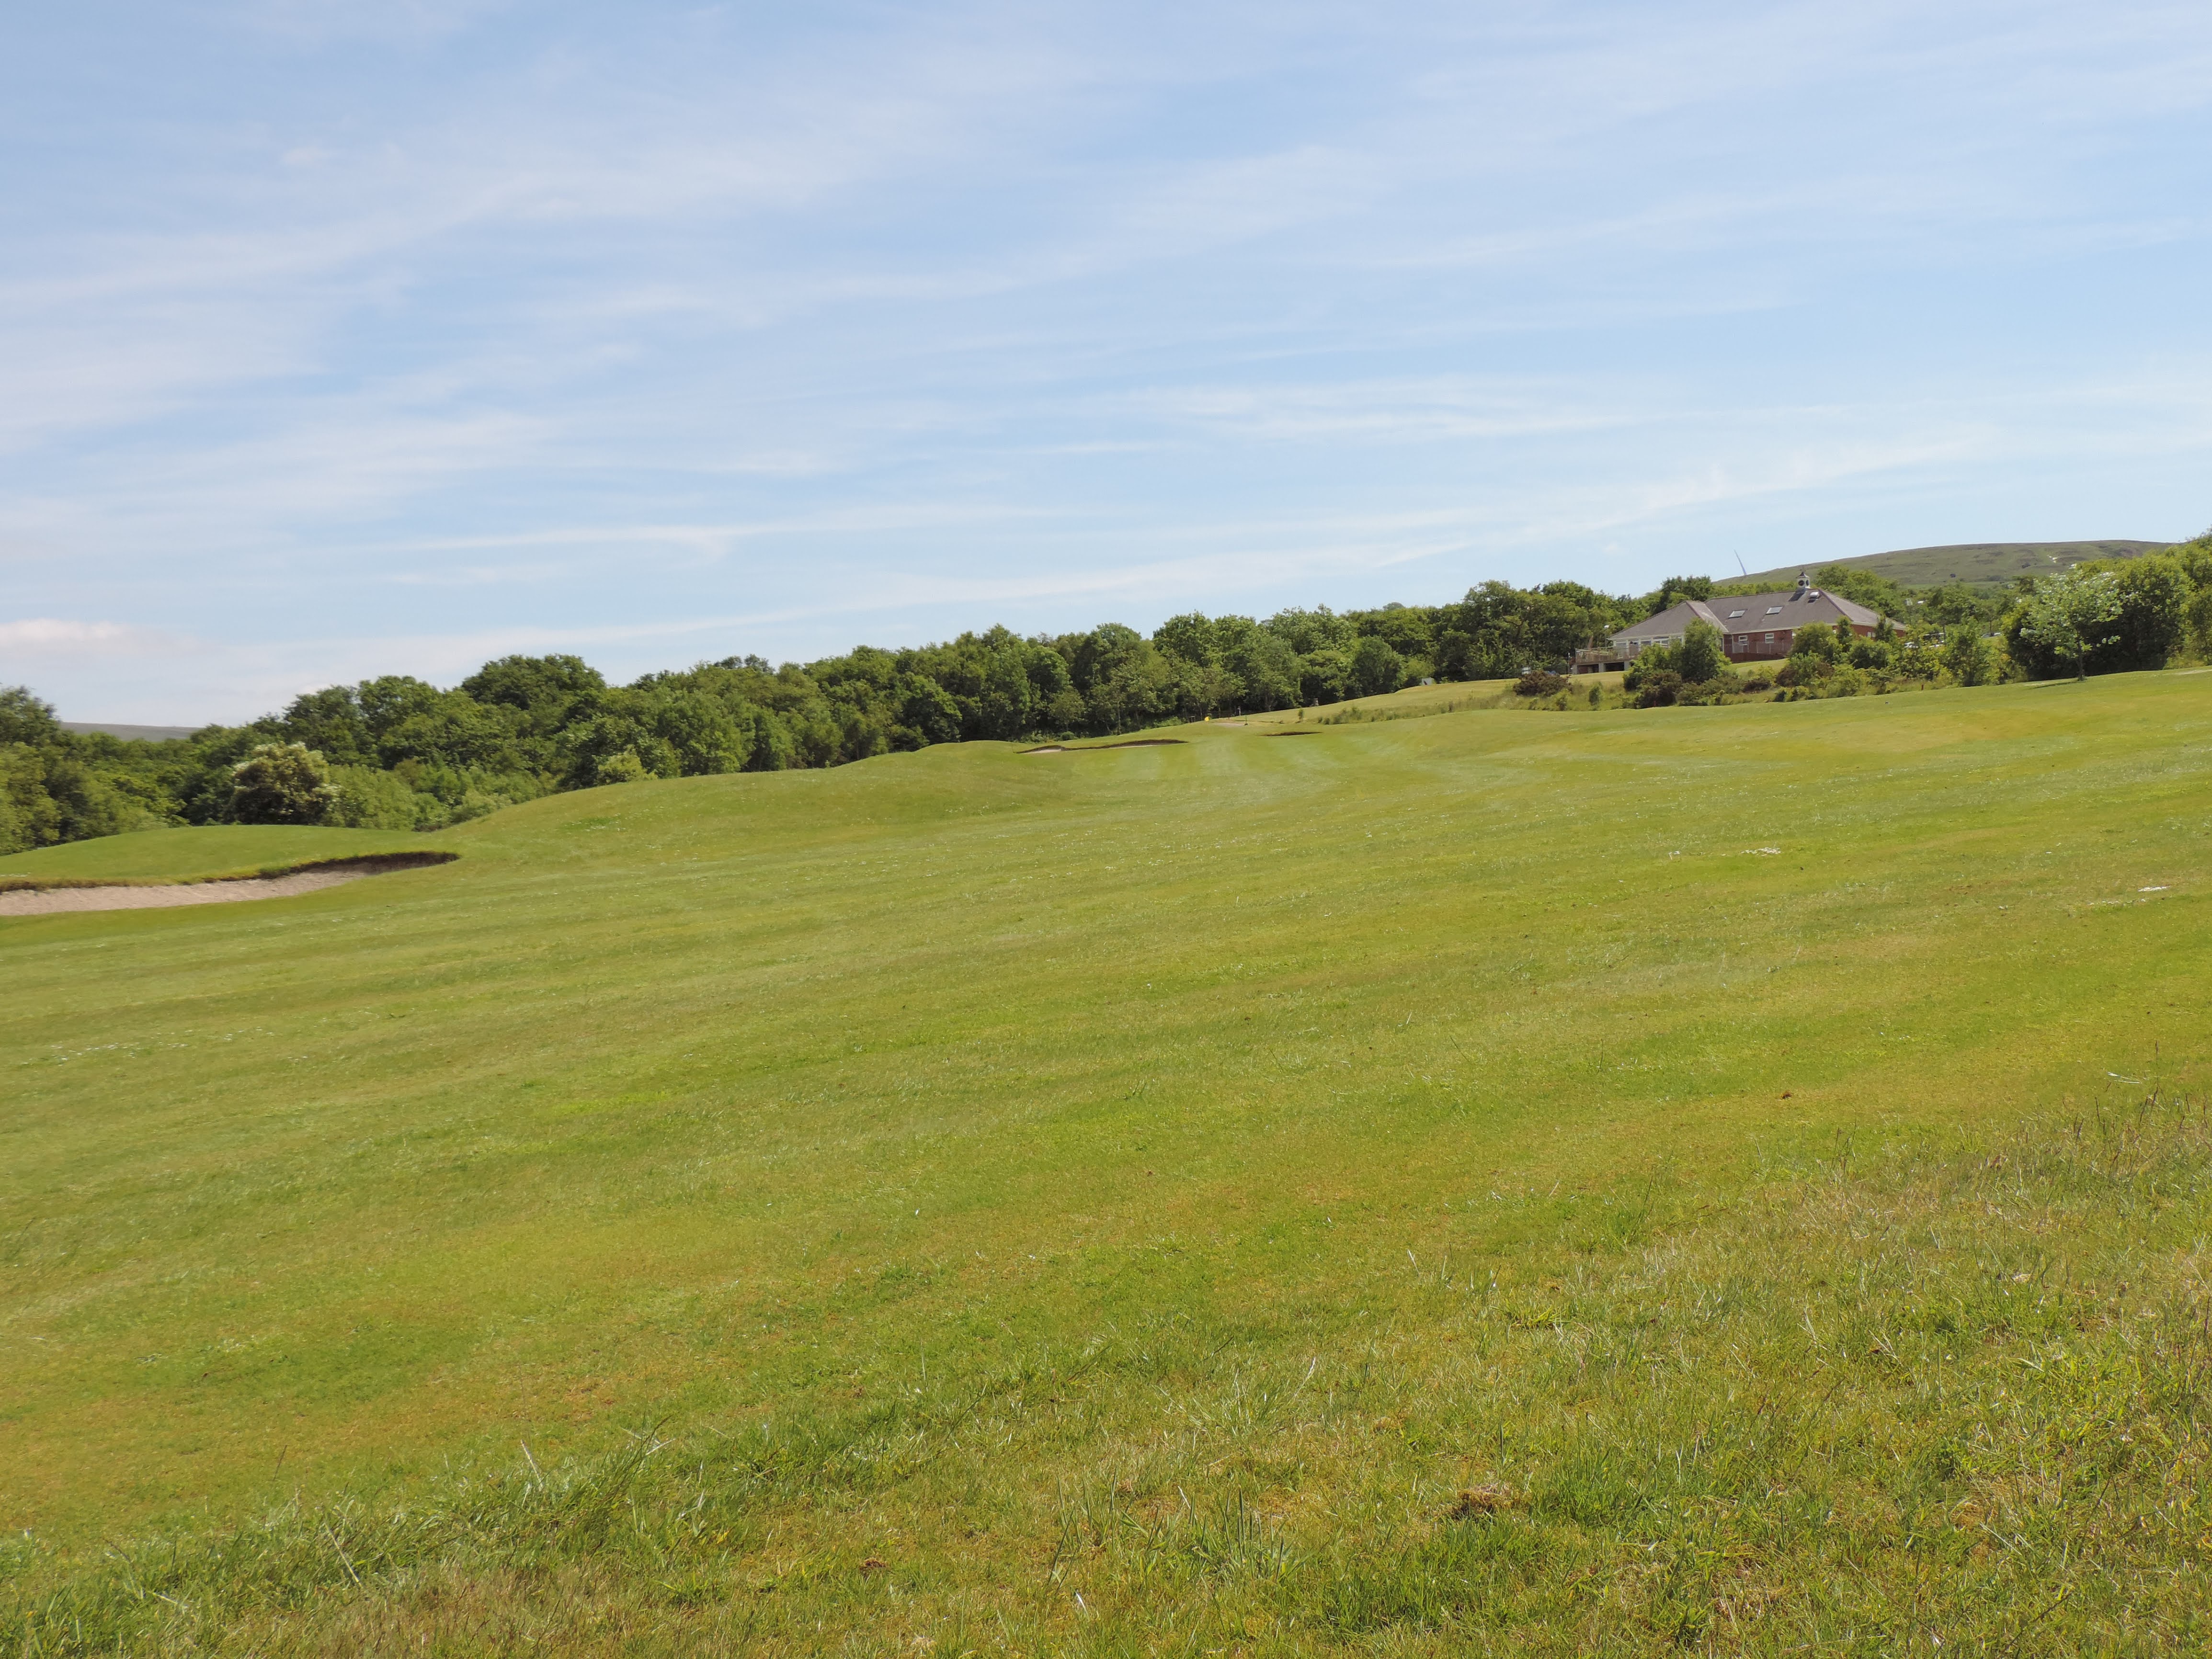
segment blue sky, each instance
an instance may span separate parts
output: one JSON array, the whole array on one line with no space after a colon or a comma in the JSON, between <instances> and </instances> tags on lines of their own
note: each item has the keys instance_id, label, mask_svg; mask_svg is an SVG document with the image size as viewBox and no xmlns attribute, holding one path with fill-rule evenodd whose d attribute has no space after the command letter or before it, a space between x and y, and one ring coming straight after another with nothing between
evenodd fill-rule
<instances>
[{"instance_id":1,"label":"blue sky","mask_svg":"<svg viewBox=\"0 0 2212 1659\"><path fill-rule=\"evenodd\" d=\"M1490 576L1644 590L1662 578L1953 541L2192 535L2211 521L2212 7L2193 3L1322 3L531 5L461 0L79 3L20 11L0 61L0 682L27 681L74 718L184 721L250 717L311 686L393 671L450 683L493 653L574 649L618 676L742 652L794 659L1004 623L1028 632L1211 611L1443 600Z\"/></svg>"}]
</instances>

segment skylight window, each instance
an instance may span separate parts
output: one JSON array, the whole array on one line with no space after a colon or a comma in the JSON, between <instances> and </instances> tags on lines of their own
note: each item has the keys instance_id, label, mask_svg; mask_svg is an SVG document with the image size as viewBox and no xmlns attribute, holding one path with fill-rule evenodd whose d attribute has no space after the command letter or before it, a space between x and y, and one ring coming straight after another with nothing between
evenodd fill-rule
<instances>
[{"instance_id":1,"label":"skylight window","mask_svg":"<svg viewBox=\"0 0 2212 1659\"><path fill-rule=\"evenodd\" d=\"M1782 614L1782 606L1771 606L1767 608L1765 614L1771 616Z\"/></svg>"},{"instance_id":2,"label":"skylight window","mask_svg":"<svg viewBox=\"0 0 2212 1659\"><path fill-rule=\"evenodd\" d=\"M1731 610L1728 614L1730 620L1740 617L1746 614L1745 611L1741 609Z\"/></svg>"}]
</instances>

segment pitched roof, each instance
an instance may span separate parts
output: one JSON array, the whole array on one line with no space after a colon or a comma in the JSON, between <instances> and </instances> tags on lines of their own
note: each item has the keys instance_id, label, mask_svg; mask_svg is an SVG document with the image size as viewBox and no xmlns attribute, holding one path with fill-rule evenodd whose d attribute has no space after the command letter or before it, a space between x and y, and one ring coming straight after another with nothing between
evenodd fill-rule
<instances>
[{"instance_id":1,"label":"pitched roof","mask_svg":"<svg viewBox=\"0 0 2212 1659\"><path fill-rule=\"evenodd\" d=\"M1706 622L1725 635L1796 629L1814 622L1833 624L1841 619L1863 627L1873 627L1881 619L1876 611L1821 589L1808 587L1751 595L1717 596L1710 600L1686 600L1610 636L1616 644L1679 638L1692 620Z\"/></svg>"}]
</instances>

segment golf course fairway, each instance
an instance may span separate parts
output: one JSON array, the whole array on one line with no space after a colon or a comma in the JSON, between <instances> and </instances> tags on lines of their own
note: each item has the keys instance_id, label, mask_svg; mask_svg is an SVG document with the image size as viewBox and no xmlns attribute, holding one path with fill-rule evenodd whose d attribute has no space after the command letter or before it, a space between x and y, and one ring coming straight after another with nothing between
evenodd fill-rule
<instances>
[{"instance_id":1,"label":"golf course fairway","mask_svg":"<svg viewBox=\"0 0 2212 1659\"><path fill-rule=\"evenodd\" d=\"M632 784L554 796L427 837L267 830L272 860L407 846L460 855L292 899L0 921L0 1653L1326 1653L2191 1651L2211 1631L2212 1138L2203 1087L2212 963L2212 674L2173 672L1825 702L1182 727L1143 747L949 745L827 769ZM72 878L182 877L261 865L251 830L124 836L65 849Z\"/></svg>"}]
</instances>

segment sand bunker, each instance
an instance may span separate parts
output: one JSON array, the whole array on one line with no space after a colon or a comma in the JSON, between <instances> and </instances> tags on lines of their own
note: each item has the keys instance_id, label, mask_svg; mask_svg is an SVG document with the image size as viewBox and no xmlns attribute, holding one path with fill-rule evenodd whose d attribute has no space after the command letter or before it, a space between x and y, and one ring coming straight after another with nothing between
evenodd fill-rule
<instances>
[{"instance_id":1,"label":"sand bunker","mask_svg":"<svg viewBox=\"0 0 2212 1659\"><path fill-rule=\"evenodd\" d=\"M280 876L216 880L185 884L81 885L0 891L0 917L231 902L301 895L386 872L450 861L453 854L400 854L333 862Z\"/></svg>"},{"instance_id":2,"label":"sand bunker","mask_svg":"<svg viewBox=\"0 0 2212 1659\"><path fill-rule=\"evenodd\" d=\"M1053 754L1083 752L1132 747L1182 745L1188 740L1175 738L1140 738L1107 743L1091 743L1077 745L1046 744L1018 751L1024 755Z\"/></svg>"}]
</instances>

